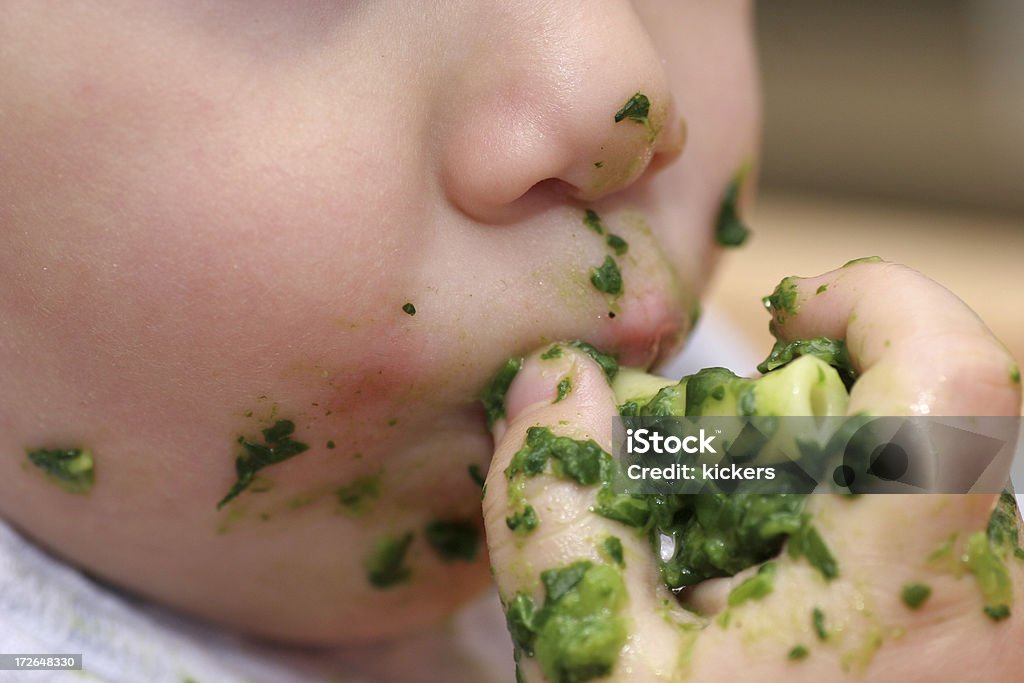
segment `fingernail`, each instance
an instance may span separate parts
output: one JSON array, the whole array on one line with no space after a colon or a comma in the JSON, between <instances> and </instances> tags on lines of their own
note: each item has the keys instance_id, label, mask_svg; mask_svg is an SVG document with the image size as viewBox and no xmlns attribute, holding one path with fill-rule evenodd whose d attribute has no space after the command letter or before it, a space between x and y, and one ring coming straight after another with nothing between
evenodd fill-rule
<instances>
[{"instance_id":1,"label":"fingernail","mask_svg":"<svg viewBox=\"0 0 1024 683\"><path fill-rule=\"evenodd\" d=\"M525 363L513 382L506 396L506 420L511 421L516 419L531 408L537 405L550 403L560 376L564 373L564 369L554 367L553 361L540 361L535 358L530 358Z\"/></svg>"}]
</instances>

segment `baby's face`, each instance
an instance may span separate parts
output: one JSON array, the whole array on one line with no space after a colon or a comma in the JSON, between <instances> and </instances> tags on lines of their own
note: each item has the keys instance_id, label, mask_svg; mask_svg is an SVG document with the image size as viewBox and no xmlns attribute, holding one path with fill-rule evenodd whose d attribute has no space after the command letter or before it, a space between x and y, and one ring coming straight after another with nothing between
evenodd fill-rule
<instances>
[{"instance_id":1,"label":"baby's face","mask_svg":"<svg viewBox=\"0 0 1024 683\"><path fill-rule=\"evenodd\" d=\"M471 463L486 469L490 443L476 397L503 360L551 340L579 337L617 354L628 365L649 365L679 348L713 259L713 225L726 184L757 151L757 101L747 2L702 0L292 3L242 1L46 3L23 0L0 9L0 377L0 515L98 575L176 606L273 636L329 642L392 633L436 618L487 583L486 560L443 562L422 531L431 521L480 518L479 490L466 472ZM256 482L218 511L216 506L236 480L234 459L284 419L307 450L259 472ZM95 484L88 495L66 494L25 461L25 449L88 447L95 457ZM377 542L415 532L407 560L410 576L382 589L366 580ZM622 274L621 296L597 290L590 274L610 256ZM622 255L583 220L588 208L629 247ZM639 92L650 102L644 117L638 97L619 123L614 116ZM358 506L337 492L363 490Z\"/></svg>"}]
</instances>

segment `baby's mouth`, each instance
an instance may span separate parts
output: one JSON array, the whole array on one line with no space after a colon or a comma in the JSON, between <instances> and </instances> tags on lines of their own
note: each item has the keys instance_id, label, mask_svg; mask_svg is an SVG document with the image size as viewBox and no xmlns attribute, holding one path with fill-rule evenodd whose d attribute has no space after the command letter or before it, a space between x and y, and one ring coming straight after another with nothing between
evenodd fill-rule
<instances>
[{"instance_id":1,"label":"baby's mouth","mask_svg":"<svg viewBox=\"0 0 1024 683\"><path fill-rule=\"evenodd\" d=\"M621 259L623 291L609 306L593 328L592 338L583 339L616 356L622 365L648 369L672 357L679 349L692 328L699 305L697 289L691 286L680 275L654 235L648 234L632 240L629 252Z\"/></svg>"},{"instance_id":2,"label":"baby's mouth","mask_svg":"<svg viewBox=\"0 0 1024 683\"><path fill-rule=\"evenodd\" d=\"M689 320L667 296L656 288L651 288L633 296L622 304L620 313L610 320L593 341L596 345L618 356L620 363L626 366L647 369L668 359L678 351L690 329Z\"/></svg>"}]
</instances>

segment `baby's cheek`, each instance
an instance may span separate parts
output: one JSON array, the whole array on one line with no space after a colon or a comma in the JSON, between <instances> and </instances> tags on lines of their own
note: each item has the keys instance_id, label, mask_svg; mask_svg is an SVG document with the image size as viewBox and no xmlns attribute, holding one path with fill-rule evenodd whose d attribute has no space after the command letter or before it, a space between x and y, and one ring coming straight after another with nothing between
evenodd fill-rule
<instances>
[{"instance_id":1,"label":"baby's cheek","mask_svg":"<svg viewBox=\"0 0 1024 683\"><path fill-rule=\"evenodd\" d=\"M294 622L284 619L267 633L286 637L342 638L352 630L380 634L430 620L476 590L486 578L480 549L474 560L445 558L427 541L426 528L440 521L463 529L479 517L479 487L468 474L470 464L485 469L489 443L475 397L485 374L449 336L455 315L422 302L416 313L403 309L402 280L380 281L376 298L347 296L340 279L292 267L307 255L282 253L258 271L234 263L261 262L250 252L222 249L178 251L173 263L137 242L138 261L67 260L77 277L25 278L12 294L1 360L11 383L0 397L2 466L0 513L76 562L132 588L212 618L250 624L261 620L261 585L275 584L301 604ZM26 448L87 447L95 459L95 484L86 496L69 496L25 461ZM414 533L405 563L411 577L392 586L375 587L368 572L378 545ZM424 588L436 597L392 623L367 621L367 615L384 615ZM288 457L257 468L253 458L271 448ZM104 528L105 544L94 543L89 528ZM296 551L282 564L282 539ZM334 577L309 590L311 575ZM246 470L255 475L240 488Z\"/></svg>"}]
</instances>

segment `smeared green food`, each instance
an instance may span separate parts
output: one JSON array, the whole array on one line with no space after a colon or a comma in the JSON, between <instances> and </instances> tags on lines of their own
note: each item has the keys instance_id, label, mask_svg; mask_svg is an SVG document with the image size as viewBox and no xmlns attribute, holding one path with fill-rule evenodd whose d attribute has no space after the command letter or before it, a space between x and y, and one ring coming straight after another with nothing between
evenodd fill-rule
<instances>
[{"instance_id":1,"label":"smeared green food","mask_svg":"<svg viewBox=\"0 0 1024 683\"><path fill-rule=\"evenodd\" d=\"M604 227L598 214L591 209L586 209L584 214L583 223L584 225L599 235L603 235L605 231Z\"/></svg>"},{"instance_id":2,"label":"smeared green food","mask_svg":"<svg viewBox=\"0 0 1024 683\"><path fill-rule=\"evenodd\" d=\"M93 486L95 480L94 459L89 449L75 448L67 449L32 449L26 451L28 459L33 465L45 472L48 479L67 492L78 494L87 493Z\"/></svg>"},{"instance_id":3,"label":"smeared green food","mask_svg":"<svg viewBox=\"0 0 1024 683\"><path fill-rule=\"evenodd\" d=\"M562 349L560 345L555 344L551 346L548 350L542 353L540 357L543 360L548 360L562 357Z\"/></svg>"},{"instance_id":4,"label":"smeared green food","mask_svg":"<svg viewBox=\"0 0 1024 683\"><path fill-rule=\"evenodd\" d=\"M524 593L517 593L506 607L506 624L513 641L517 657L521 654L531 657L535 656L534 646L536 635L536 607L534 601Z\"/></svg>"},{"instance_id":5,"label":"smeared green food","mask_svg":"<svg viewBox=\"0 0 1024 683\"><path fill-rule=\"evenodd\" d=\"M621 274L617 264L611 256L606 256L604 261L601 266L590 268L590 280L593 285L598 291L614 296L618 296L622 294L623 290L623 284Z\"/></svg>"},{"instance_id":6,"label":"smeared green food","mask_svg":"<svg viewBox=\"0 0 1024 683\"><path fill-rule=\"evenodd\" d=\"M615 357L599 350L589 343L579 340L573 340L566 344L585 353L600 366L606 377L609 382L613 381L619 370L619 364Z\"/></svg>"},{"instance_id":7,"label":"smeared green food","mask_svg":"<svg viewBox=\"0 0 1024 683\"><path fill-rule=\"evenodd\" d=\"M721 245L727 247L737 247L742 245L749 236L750 231L739 215L738 200L744 176L742 172L735 175L727 187L720 206L716 220L715 235L716 241Z\"/></svg>"},{"instance_id":8,"label":"smeared green food","mask_svg":"<svg viewBox=\"0 0 1024 683\"><path fill-rule=\"evenodd\" d=\"M909 608L915 610L920 608L927 600L931 596L932 589L927 585L919 583L912 583L904 586L901 593L901 598L904 604Z\"/></svg>"},{"instance_id":9,"label":"smeared green food","mask_svg":"<svg viewBox=\"0 0 1024 683\"><path fill-rule=\"evenodd\" d=\"M547 680L563 683L578 683L609 675L612 671L627 637L627 624L622 612L627 600L625 585L618 570L608 565L596 565L588 561L580 561L562 568L543 571L540 577L546 593L543 606L538 609L530 597L519 592L508 605L506 619L515 646L517 662L522 656L535 657Z\"/></svg>"},{"instance_id":10,"label":"smeared green food","mask_svg":"<svg viewBox=\"0 0 1024 683\"><path fill-rule=\"evenodd\" d=\"M617 123L627 119L649 126L649 118L650 102L648 96L638 92L627 100L625 104L618 110L614 116L614 122Z\"/></svg>"},{"instance_id":11,"label":"smeared green food","mask_svg":"<svg viewBox=\"0 0 1024 683\"><path fill-rule=\"evenodd\" d=\"M557 394L554 403L557 403L563 400L572 390L572 382L570 377L564 377L557 386Z\"/></svg>"},{"instance_id":12,"label":"smeared green food","mask_svg":"<svg viewBox=\"0 0 1024 683\"><path fill-rule=\"evenodd\" d=\"M791 552L806 558L828 579L839 574L839 566L824 540L803 513L806 497L802 494L760 494L756 492L711 491L705 486L700 494L681 493L642 495L615 492L603 487L599 492L594 510L597 514L635 528L648 537L665 584L674 590L694 585L709 578L731 576L776 557L789 539ZM617 396L622 416L742 415L750 417L799 414L804 410L821 410L823 415L845 415L847 393L836 371L817 358L807 357L770 371L762 379L744 379L723 368L708 368L667 386L657 381L644 382L635 377L618 387ZM792 403L795 387L809 390L811 386L831 398L815 403Z\"/></svg>"},{"instance_id":13,"label":"smeared green food","mask_svg":"<svg viewBox=\"0 0 1024 683\"><path fill-rule=\"evenodd\" d=\"M974 575L985 602L985 612L996 611L1000 613L1005 609L1007 613L1013 601L1013 584L1003 556L1005 551L990 543L987 532L978 532L968 537L964 562L965 567Z\"/></svg>"},{"instance_id":14,"label":"smeared green food","mask_svg":"<svg viewBox=\"0 0 1024 683\"><path fill-rule=\"evenodd\" d=\"M983 612L994 621L998 622L1009 618L1011 614L1009 607L1005 605L1001 605L997 606L986 606L983 608Z\"/></svg>"},{"instance_id":15,"label":"smeared green food","mask_svg":"<svg viewBox=\"0 0 1024 683\"><path fill-rule=\"evenodd\" d=\"M689 322L691 331L695 328L702 316L703 310L702 305L699 299L695 299L690 310Z\"/></svg>"},{"instance_id":16,"label":"smeared green food","mask_svg":"<svg viewBox=\"0 0 1024 683\"><path fill-rule=\"evenodd\" d=\"M819 286L816 290L816 294L821 294L827 291L828 289L828 285L827 283Z\"/></svg>"},{"instance_id":17,"label":"smeared green food","mask_svg":"<svg viewBox=\"0 0 1024 683\"><path fill-rule=\"evenodd\" d=\"M820 608L816 607L812 610L812 623L815 633L819 640L824 641L828 640L828 632L825 625L825 614Z\"/></svg>"},{"instance_id":18,"label":"smeared green food","mask_svg":"<svg viewBox=\"0 0 1024 683\"><path fill-rule=\"evenodd\" d=\"M601 544L601 551L603 555L613 562L621 567L625 566L624 560L623 547L620 538L613 536L607 536Z\"/></svg>"},{"instance_id":19,"label":"smeared green food","mask_svg":"<svg viewBox=\"0 0 1024 683\"><path fill-rule=\"evenodd\" d=\"M379 498L381 489L379 475L375 474L360 477L354 480L350 484L337 488L335 492L337 500L343 511L353 516L359 516L371 508L375 501Z\"/></svg>"},{"instance_id":20,"label":"smeared green food","mask_svg":"<svg viewBox=\"0 0 1024 683\"><path fill-rule=\"evenodd\" d=\"M712 494L649 496L651 511L650 523L652 543L666 537L672 540L675 551L669 559L659 558L658 564L664 581L671 588L675 589L696 584L709 578L732 575L777 555L781 549L788 533L792 533L799 528L804 496L792 494L760 495L758 494Z\"/></svg>"},{"instance_id":21,"label":"smeared green food","mask_svg":"<svg viewBox=\"0 0 1024 683\"><path fill-rule=\"evenodd\" d=\"M606 240L606 244L615 251L616 255L624 255L628 250L628 242L619 236L614 234L608 234Z\"/></svg>"},{"instance_id":22,"label":"smeared green food","mask_svg":"<svg viewBox=\"0 0 1024 683\"><path fill-rule=\"evenodd\" d=\"M863 257L851 260L845 263L842 267L844 268L858 264L865 263L870 263L883 262L882 258L878 256L871 256L867 257Z\"/></svg>"},{"instance_id":23,"label":"smeared green food","mask_svg":"<svg viewBox=\"0 0 1024 683\"><path fill-rule=\"evenodd\" d=\"M1019 366L1013 365L1010 372L1010 379L1011 383L1016 384L1021 384L1021 372Z\"/></svg>"},{"instance_id":24,"label":"smeared green food","mask_svg":"<svg viewBox=\"0 0 1024 683\"><path fill-rule=\"evenodd\" d=\"M243 449L243 453L236 457L235 464L237 480L222 500L217 503L217 509L221 508L248 488L252 483L257 472L272 465L277 464L308 450L308 445L292 438L296 425L290 420L278 420L274 425L262 430L263 444L240 437L239 442Z\"/></svg>"},{"instance_id":25,"label":"smeared green food","mask_svg":"<svg viewBox=\"0 0 1024 683\"><path fill-rule=\"evenodd\" d=\"M748 578L730 591L728 598L728 606L734 607L751 600L760 600L772 593L774 586L774 581L776 566L774 562L768 562L761 566L753 577Z\"/></svg>"},{"instance_id":26,"label":"smeared green food","mask_svg":"<svg viewBox=\"0 0 1024 683\"><path fill-rule=\"evenodd\" d=\"M424 536L429 544L441 558L445 562L449 563L457 561L471 562L475 560L477 556L480 539L479 529L471 521L462 519L438 520L429 523L424 530Z\"/></svg>"},{"instance_id":27,"label":"smeared green food","mask_svg":"<svg viewBox=\"0 0 1024 683\"><path fill-rule=\"evenodd\" d=\"M525 445L514 455L505 471L506 476L512 483L520 474L530 477L535 476L543 471L550 460L553 472L559 478L572 480L584 486L590 486L598 483L607 478L607 473L611 465L611 456L592 440L583 441L553 434L549 428L536 426L528 429Z\"/></svg>"},{"instance_id":28,"label":"smeared green food","mask_svg":"<svg viewBox=\"0 0 1024 683\"><path fill-rule=\"evenodd\" d=\"M797 661L805 659L809 656L809 651L807 647L803 645L797 645L790 650L787 656L788 659L792 661Z\"/></svg>"},{"instance_id":29,"label":"smeared green food","mask_svg":"<svg viewBox=\"0 0 1024 683\"><path fill-rule=\"evenodd\" d=\"M838 564L825 541L811 521L809 515L804 515L800 528L790 537L788 549L789 555L794 558L804 557L814 567L820 572L828 582L840 576Z\"/></svg>"},{"instance_id":30,"label":"smeared green food","mask_svg":"<svg viewBox=\"0 0 1024 683\"><path fill-rule=\"evenodd\" d=\"M408 582L412 575L411 570L406 563L406 557L414 537L413 531L409 531L403 535L383 538L378 541L365 562L365 567L369 583L374 587L380 589L387 589Z\"/></svg>"},{"instance_id":31,"label":"smeared green food","mask_svg":"<svg viewBox=\"0 0 1024 683\"><path fill-rule=\"evenodd\" d=\"M990 544L1000 552L1007 554L1013 554L1016 558L1024 560L1024 549L1021 545L1017 520L1018 516L1018 508L1015 496L1009 490L1003 490L990 517L987 529Z\"/></svg>"},{"instance_id":32,"label":"smeared green food","mask_svg":"<svg viewBox=\"0 0 1024 683\"><path fill-rule=\"evenodd\" d=\"M474 463L469 465L467 469L469 476L474 483L483 488L485 484L485 477L479 465Z\"/></svg>"},{"instance_id":33,"label":"smeared green food","mask_svg":"<svg viewBox=\"0 0 1024 683\"><path fill-rule=\"evenodd\" d=\"M511 515L506 517L506 524L508 528L514 532L522 534L528 533L536 529L539 523L539 519L532 505L525 505L518 511Z\"/></svg>"},{"instance_id":34,"label":"smeared green food","mask_svg":"<svg viewBox=\"0 0 1024 683\"><path fill-rule=\"evenodd\" d=\"M930 553L927 559L928 563L937 565L953 559L953 552L957 537L957 533L953 533L938 545L934 551Z\"/></svg>"},{"instance_id":35,"label":"smeared green food","mask_svg":"<svg viewBox=\"0 0 1024 683\"><path fill-rule=\"evenodd\" d=\"M410 316L414 316L416 314L416 310L415 306L411 303L407 303L402 306L403 311Z\"/></svg>"},{"instance_id":36,"label":"smeared green food","mask_svg":"<svg viewBox=\"0 0 1024 683\"><path fill-rule=\"evenodd\" d=\"M848 390L857 378L857 374L853 367L845 342L841 340L836 340L826 337L818 337L808 340L798 340L786 343L781 341L776 341L768 357L756 367L760 373L767 373L785 366L798 357L806 355L817 357L837 370Z\"/></svg>"},{"instance_id":37,"label":"smeared green food","mask_svg":"<svg viewBox=\"0 0 1024 683\"><path fill-rule=\"evenodd\" d=\"M523 491L525 480L545 472L550 464L552 474L558 478L573 481L583 486L592 486L609 480L612 467L612 457L592 440L583 441L555 435L548 427L535 426L528 429L524 445L512 458L505 472L508 482L508 494L511 513L506 519L507 526L514 531L525 533L534 530L539 522L535 510L525 502Z\"/></svg>"},{"instance_id":38,"label":"smeared green food","mask_svg":"<svg viewBox=\"0 0 1024 683\"><path fill-rule=\"evenodd\" d=\"M628 526L645 530L651 517L651 507L646 497L632 495L625 493L614 493L609 487L603 487L598 493L598 503L594 510L596 514L621 523Z\"/></svg>"},{"instance_id":39,"label":"smeared green food","mask_svg":"<svg viewBox=\"0 0 1024 683\"><path fill-rule=\"evenodd\" d=\"M512 382L521 368L523 362L522 358L508 358L482 393L480 400L484 408L488 428L492 429L495 422L505 416L505 396Z\"/></svg>"},{"instance_id":40,"label":"smeared green food","mask_svg":"<svg viewBox=\"0 0 1024 683\"><path fill-rule=\"evenodd\" d=\"M786 314L794 314L798 311L797 300L797 288L793 277L785 277L775 288L772 293L762 298L762 302L767 310L774 312L776 321L781 322L784 318Z\"/></svg>"}]
</instances>

